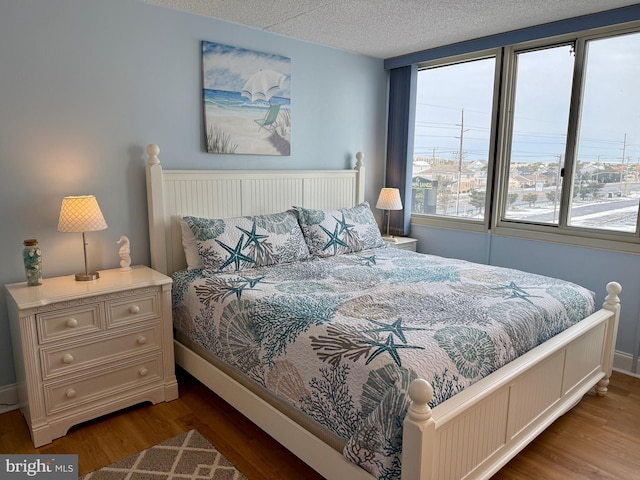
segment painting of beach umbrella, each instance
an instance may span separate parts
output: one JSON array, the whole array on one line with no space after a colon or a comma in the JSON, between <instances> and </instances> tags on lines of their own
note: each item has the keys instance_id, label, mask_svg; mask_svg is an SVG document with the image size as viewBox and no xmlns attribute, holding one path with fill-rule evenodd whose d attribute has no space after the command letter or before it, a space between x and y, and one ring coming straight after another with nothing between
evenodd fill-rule
<instances>
[{"instance_id":1,"label":"painting of beach umbrella","mask_svg":"<svg viewBox=\"0 0 640 480\"><path fill-rule=\"evenodd\" d=\"M277 93L281 91L286 77L281 73L271 70L259 70L250 77L245 84L241 92L241 96L248 98L251 102L261 101L268 102ZM258 124L260 129L275 129L274 125L277 119L280 108L279 104L270 104L263 118L253 120Z\"/></svg>"},{"instance_id":2,"label":"painting of beach umbrella","mask_svg":"<svg viewBox=\"0 0 640 480\"><path fill-rule=\"evenodd\" d=\"M291 130L290 67L290 58L209 42L202 42L203 76L203 91L205 122L205 142L208 153L276 155L290 155Z\"/></svg>"},{"instance_id":3,"label":"painting of beach umbrella","mask_svg":"<svg viewBox=\"0 0 640 480\"><path fill-rule=\"evenodd\" d=\"M286 77L282 73L271 70L259 70L250 77L242 88L241 95L250 99L251 103L259 100L269 102L272 96L281 91Z\"/></svg>"}]
</instances>

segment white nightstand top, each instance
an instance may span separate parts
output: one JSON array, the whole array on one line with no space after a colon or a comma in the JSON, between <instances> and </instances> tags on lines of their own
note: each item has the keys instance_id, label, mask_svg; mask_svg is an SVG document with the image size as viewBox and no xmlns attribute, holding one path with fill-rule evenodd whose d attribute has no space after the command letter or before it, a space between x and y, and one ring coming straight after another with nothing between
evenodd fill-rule
<instances>
[{"instance_id":1,"label":"white nightstand top","mask_svg":"<svg viewBox=\"0 0 640 480\"><path fill-rule=\"evenodd\" d=\"M118 268L114 269L99 271L99 279L87 281L75 281L75 275L64 276L44 279L41 286L27 286L26 282L5 285L6 289L11 295L20 309L37 307L56 302L104 294L125 289L168 284L172 283L172 279L145 266L135 266L129 271L122 271Z\"/></svg>"},{"instance_id":2,"label":"white nightstand top","mask_svg":"<svg viewBox=\"0 0 640 480\"><path fill-rule=\"evenodd\" d=\"M407 250L416 251L417 247L417 239L408 237L382 237L386 245L392 248L402 249Z\"/></svg>"},{"instance_id":3,"label":"white nightstand top","mask_svg":"<svg viewBox=\"0 0 640 480\"><path fill-rule=\"evenodd\" d=\"M410 243L417 243L417 239L408 237L400 237L397 236L393 237L383 237L384 242L390 245L400 245Z\"/></svg>"}]
</instances>

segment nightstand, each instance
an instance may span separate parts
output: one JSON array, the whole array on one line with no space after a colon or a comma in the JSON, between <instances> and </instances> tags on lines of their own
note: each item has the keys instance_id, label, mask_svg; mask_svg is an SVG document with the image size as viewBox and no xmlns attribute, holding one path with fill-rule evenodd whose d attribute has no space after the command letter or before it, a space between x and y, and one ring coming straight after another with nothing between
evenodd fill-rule
<instances>
[{"instance_id":1,"label":"nightstand","mask_svg":"<svg viewBox=\"0 0 640 480\"><path fill-rule=\"evenodd\" d=\"M20 405L36 448L66 434L71 426L138 403L148 401L155 403L177 399L178 390L175 374L171 312L171 279L145 266L137 266L128 271L112 270L100 271L100 278L92 281L76 281L73 275L44 279L42 285L28 287L25 282L6 285L7 299Z\"/></svg>"},{"instance_id":2,"label":"nightstand","mask_svg":"<svg viewBox=\"0 0 640 480\"><path fill-rule=\"evenodd\" d=\"M400 249L408 250L412 251L416 251L417 247L417 239L412 238L408 237L383 237L384 242L390 247ZM396 241L388 240L390 238Z\"/></svg>"}]
</instances>

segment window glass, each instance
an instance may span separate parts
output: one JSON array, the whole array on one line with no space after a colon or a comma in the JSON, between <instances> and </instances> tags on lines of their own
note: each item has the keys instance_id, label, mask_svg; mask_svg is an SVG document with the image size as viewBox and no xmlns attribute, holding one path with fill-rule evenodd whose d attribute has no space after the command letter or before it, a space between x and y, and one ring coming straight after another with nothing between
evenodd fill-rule
<instances>
[{"instance_id":1,"label":"window glass","mask_svg":"<svg viewBox=\"0 0 640 480\"><path fill-rule=\"evenodd\" d=\"M578 162L574 169L573 184L568 224L572 226L636 233L640 192L640 93L638 85L640 74L640 33L606 38L587 41L586 62L583 83L577 153Z\"/></svg>"},{"instance_id":2,"label":"window glass","mask_svg":"<svg viewBox=\"0 0 640 480\"><path fill-rule=\"evenodd\" d=\"M495 57L423 69L418 72L413 168L412 213L456 217L484 221L486 196L488 181L488 168L494 84Z\"/></svg>"},{"instance_id":3,"label":"window glass","mask_svg":"<svg viewBox=\"0 0 640 480\"><path fill-rule=\"evenodd\" d=\"M507 189L505 200L505 219L520 220L533 223L558 224L562 183L561 175L565 156L574 59L573 45L562 45L549 48L516 53L515 88L513 108Z\"/></svg>"}]
</instances>

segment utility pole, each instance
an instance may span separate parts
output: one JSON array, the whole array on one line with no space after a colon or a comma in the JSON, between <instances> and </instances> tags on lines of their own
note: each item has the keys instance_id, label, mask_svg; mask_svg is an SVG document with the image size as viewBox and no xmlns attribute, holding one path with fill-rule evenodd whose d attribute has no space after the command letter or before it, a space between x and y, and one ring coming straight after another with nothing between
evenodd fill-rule
<instances>
[{"instance_id":1,"label":"utility pole","mask_svg":"<svg viewBox=\"0 0 640 480\"><path fill-rule=\"evenodd\" d=\"M461 188L461 175L462 171L463 151L463 135L465 131L464 128L464 109L461 109L461 122L460 126L459 147L459 155L457 187L456 210L456 217L459 213L459 208Z\"/></svg>"},{"instance_id":2,"label":"utility pole","mask_svg":"<svg viewBox=\"0 0 640 480\"><path fill-rule=\"evenodd\" d=\"M624 137L621 164L620 169L619 190L621 195L622 195L623 189L623 178L624 166L624 162L626 151L626 139L627 135L625 132Z\"/></svg>"}]
</instances>

